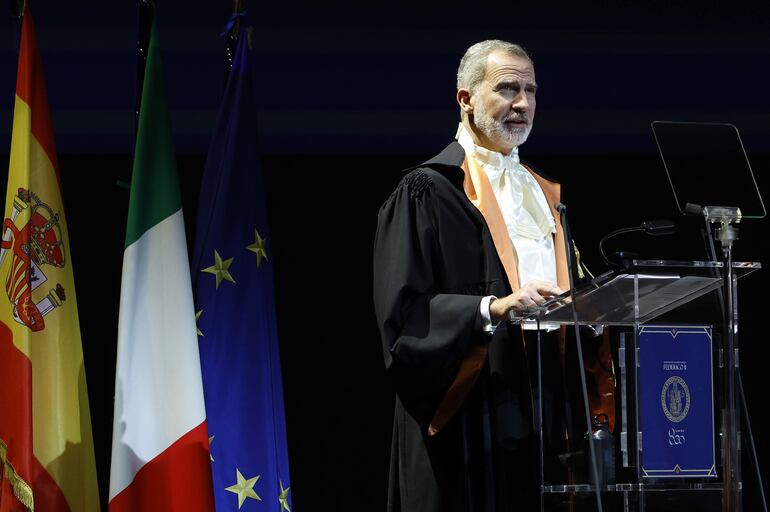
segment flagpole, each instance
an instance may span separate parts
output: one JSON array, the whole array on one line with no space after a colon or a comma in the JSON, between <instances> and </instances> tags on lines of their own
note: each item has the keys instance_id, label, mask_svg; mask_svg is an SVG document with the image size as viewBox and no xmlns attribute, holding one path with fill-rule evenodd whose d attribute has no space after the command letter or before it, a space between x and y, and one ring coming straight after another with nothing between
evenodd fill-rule
<instances>
[{"instance_id":1,"label":"flagpole","mask_svg":"<svg viewBox=\"0 0 770 512\"><path fill-rule=\"evenodd\" d=\"M134 119L134 146L136 143L136 138L138 130L139 114L142 97L143 86L151 29L154 16L154 4L153 0L138 0L137 21L136 58L136 73L135 96ZM119 177L116 181L116 186L121 189L126 190L130 189L131 174L125 178Z\"/></svg>"},{"instance_id":2,"label":"flagpole","mask_svg":"<svg viewBox=\"0 0 770 512\"><path fill-rule=\"evenodd\" d=\"M18 56L19 51L19 47L21 35L21 27L24 8L24 0L12 0L10 1L12 13L15 23L14 22L15 36L16 52Z\"/></svg>"},{"instance_id":3,"label":"flagpole","mask_svg":"<svg viewBox=\"0 0 770 512\"><path fill-rule=\"evenodd\" d=\"M227 82L233 63L237 42L239 37L240 19L235 19L231 28L226 35L225 62L223 89ZM243 11L242 0L233 0L233 7L232 14L235 15Z\"/></svg>"},{"instance_id":4,"label":"flagpole","mask_svg":"<svg viewBox=\"0 0 770 512\"><path fill-rule=\"evenodd\" d=\"M137 44L136 85L134 117L134 138L138 130L139 113L142 97L142 93L147 55L152 24L154 16L154 6L152 0L138 0L138 21Z\"/></svg>"}]
</instances>

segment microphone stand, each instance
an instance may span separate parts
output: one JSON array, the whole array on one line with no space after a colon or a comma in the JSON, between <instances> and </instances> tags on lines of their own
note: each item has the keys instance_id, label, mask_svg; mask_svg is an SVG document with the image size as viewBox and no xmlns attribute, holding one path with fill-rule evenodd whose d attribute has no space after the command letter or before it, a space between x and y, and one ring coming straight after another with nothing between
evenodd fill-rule
<instances>
[{"instance_id":1,"label":"microphone stand","mask_svg":"<svg viewBox=\"0 0 770 512\"><path fill-rule=\"evenodd\" d=\"M751 462L756 473L760 496L764 512L768 511L767 503L763 485L763 481L759 465L755 443L742 380L742 375L739 366L736 371L738 397L745 421L748 435L748 440L751 456ZM717 261L717 252L715 246L713 233L710 224L710 220L708 216L704 214L703 216L705 227L703 231L703 235L705 239L707 252L712 261ZM733 316L726 308L723 289L719 287L716 291L722 317L723 331L727 331L732 328L729 325L729 318ZM695 205L686 204L691 207L687 213L696 213L691 208L696 207L697 213L701 213L701 209ZM737 238L737 234L734 233L731 235ZM731 248L729 252L728 259L731 255ZM729 244L732 245L732 239Z\"/></svg>"},{"instance_id":2,"label":"microphone stand","mask_svg":"<svg viewBox=\"0 0 770 512\"><path fill-rule=\"evenodd\" d=\"M723 417L722 421L723 443L723 482L722 511L729 512L742 509L741 489L735 482L740 479L739 451L740 445L738 426L738 419L735 414L736 391L739 387L737 363L737 316L734 308L737 297L735 284L736 278L732 265L733 242L738 239L738 229L732 225L740 222L742 215L739 208L704 206L701 211L707 223L719 223L716 233L722 247L725 297L723 296L725 329L726 333L724 344L725 379L722 392Z\"/></svg>"},{"instance_id":3,"label":"microphone stand","mask_svg":"<svg viewBox=\"0 0 770 512\"><path fill-rule=\"evenodd\" d=\"M593 476L595 493L598 512L603 512L599 477L597 467L597 457L595 445L592 435L592 424L590 416L589 403L581 339L575 299L575 290L573 274L573 267L571 245L572 239L566 213L566 206L560 202L556 202L554 207L560 215L560 219L565 235L570 295L580 371L581 381L581 389L583 397L585 418L588 432L591 472Z\"/></svg>"}]
</instances>

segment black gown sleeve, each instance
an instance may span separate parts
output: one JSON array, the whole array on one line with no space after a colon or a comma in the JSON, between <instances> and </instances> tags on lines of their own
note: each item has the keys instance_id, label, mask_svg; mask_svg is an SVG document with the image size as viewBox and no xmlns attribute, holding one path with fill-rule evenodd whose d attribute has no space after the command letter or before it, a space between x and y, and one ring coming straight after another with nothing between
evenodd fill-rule
<instances>
[{"instance_id":1,"label":"black gown sleeve","mask_svg":"<svg viewBox=\"0 0 770 512\"><path fill-rule=\"evenodd\" d=\"M482 332L479 308L482 296L441 292L447 277L442 275L443 251L454 250L439 244L439 234L442 197L428 177L417 172L406 177L380 210L374 250L374 294L375 310L382 340L386 367L402 403L428 421L456 374L461 362L474 344L488 342L488 336Z\"/></svg>"}]
</instances>

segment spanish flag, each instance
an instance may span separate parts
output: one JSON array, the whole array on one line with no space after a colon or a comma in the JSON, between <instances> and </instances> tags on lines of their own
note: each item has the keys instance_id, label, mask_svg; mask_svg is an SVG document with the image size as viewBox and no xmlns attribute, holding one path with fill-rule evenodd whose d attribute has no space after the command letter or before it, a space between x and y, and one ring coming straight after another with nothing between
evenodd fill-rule
<instances>
[{"instance_id":1,"label":"spanish flag","mask_svg":"<svg viewBox=\"0 0 770 512\"><path fill-rule=\"evenodd\" d=\"M5 288L0 293L0 511L98 511L99 504L92 433L69 240L42 66L29 7L25 5L22 24L7 192L3 221L0 254L0 277Z\"/></svg>"}]
</instances>

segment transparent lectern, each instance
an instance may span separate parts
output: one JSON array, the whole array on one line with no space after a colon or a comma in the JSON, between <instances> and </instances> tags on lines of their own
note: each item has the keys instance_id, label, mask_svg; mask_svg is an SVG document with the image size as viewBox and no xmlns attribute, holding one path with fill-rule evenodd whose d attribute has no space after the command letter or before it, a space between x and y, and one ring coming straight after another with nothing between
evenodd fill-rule
<instances>
[{"instance_id":1,"label":"transparent lectern","mask_svg":"<svg viewBox=\"0 0 770 512\"><path fill-rule=\"evenodd\" d=\"M535 394L536 427L540 436L541 510L552 512L609 511L654 512L697 510L701 512L742 512L741 436L740 389L737 286L738 279L762 267L759 263L733 263L733 243L738 237L737 225L742 219L765 218L766 211L737 129L730 124L657 121L651 124L678 210L685 215L701 215L705 221L709 261L627 260L623 269L605 274L513 321L537 323L537 378ZM616 379L614 408L611 414L590 413L585 366L579 364L584 404L566 404L585 408L583 423L563 430L568 433L553 447L558 421L543 412L560 392L568 398L571 385L564 368L567 363L562 353L561 367L543 364L543 332L556 326L567 326L580 339L577 325L622 330L613 350L611 371ZM711 298L711 314L691 321L693 305ZM568 423L581 415L566 415ZM716 244L721 248L721 262L717 256Z\"/></svg>"},{"instance_id":2,"label":"transparent lectern","mask_svg":"<svg viewBox=\"0 0 770 512\"><path fill-rule=\"evenodd\" d=\"M540 435L542 511L596 511L596 490L600 491L604 511L655 511L693 509L706 512L723 510L723 500L734 502L734 494L741 489L740 457L736 446L739 418L734 393L735 367L727 363L725 340L705 324L683 325L656 324L656 320L722 287L727 274L722 262L704 261L689 262L634 260L626 270L600 276L575 292L575 303L579 325L626 328L615 356L618 402L611 456L616 471L608 478L599 476L599 486L590 476L590 459L584 438L575 440L568 452L548 448L542 407L549 389L566 384L549 382L563 377L550 375L538 364L535 405L536 426ZM574 325L571 300L565 296L551 301L527 318L541 326ZM655 376L648 376L643 363L655 358L658 346L646 338L651 333L666 333L676 346L671 360L662 359L667 385L654 384ZM653 416L666 417L666 412L676 420L675 432L664 431L654 440ZM739 278L761 268L760 263L733 263L729 274L735 285ZM694 333L705 333L706 345L694 353L686 347ZM706 376L705 383L695 383L691 376L696 365ZM665 397L666 391L678 390L680 395L678 407ZM652 395L665 395L657 404L644 393L655 385ZM694 458L705 467L688 467L687 461ZM661 447L677 451L671 458ZM686 449L694 449L695 453L687 457ZM737 343L733 348L737 365Z\"/></svg>"}]
</instances>

